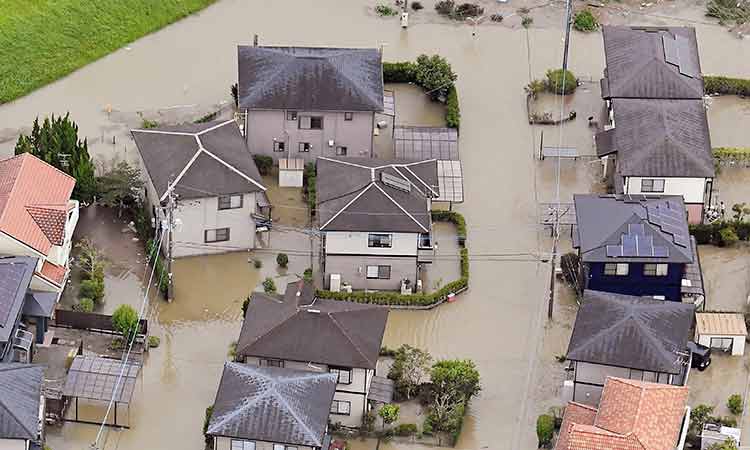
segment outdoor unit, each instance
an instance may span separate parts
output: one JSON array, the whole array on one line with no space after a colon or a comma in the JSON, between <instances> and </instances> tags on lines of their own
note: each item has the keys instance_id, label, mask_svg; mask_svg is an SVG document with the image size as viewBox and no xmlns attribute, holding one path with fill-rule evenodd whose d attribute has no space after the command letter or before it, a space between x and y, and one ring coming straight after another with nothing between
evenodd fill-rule
<instances>
[{"instance_id":1,"label":"outdoor unit","mask_svg":"<svg viewBox=\"0 0 750 450\"><path fill-rule=\"evenodd\" d=\"M341 288L341 275L339 274L330 274L330 291L335 292L340 292Z\"/></svg>"}]
</instances>

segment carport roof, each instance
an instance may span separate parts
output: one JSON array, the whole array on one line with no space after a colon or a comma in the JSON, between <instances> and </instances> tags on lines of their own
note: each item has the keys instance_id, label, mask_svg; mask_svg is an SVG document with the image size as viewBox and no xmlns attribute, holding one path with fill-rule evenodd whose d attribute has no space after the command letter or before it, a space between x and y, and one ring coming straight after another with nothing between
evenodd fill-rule
<instances>
[{"instance_id":1,"label":"carport roof","mask_svg":"<svg viewBox=\"0 0 750 450\"><path fill-rule=\"evenodd\" d=\"M77 356L71 365L63 391L64 396L82 398L92 400L103 400L107 401L111 399L119 403L129 403L134 391L136 379L140 370L140 364L133 362L128 362L102 357ZM118 383L118 379L122 372L122 380Z\"/></svg>"},{"instance_id":2,"label":"carport roof","mask_svg":"<svg viewBox=\"0 0 750 450\"><path fill-rule=\"evenodd\" d=\"M748 334L743 315L740 313L696 313L696 326L698 334L711 335L746 336Z\"/></svg>"}]
</instances>

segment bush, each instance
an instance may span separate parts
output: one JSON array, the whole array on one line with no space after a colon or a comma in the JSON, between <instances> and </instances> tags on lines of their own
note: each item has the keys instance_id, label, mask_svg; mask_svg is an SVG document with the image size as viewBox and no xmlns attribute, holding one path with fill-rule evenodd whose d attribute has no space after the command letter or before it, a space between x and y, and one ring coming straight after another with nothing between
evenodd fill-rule
<instances>
[{"instance_id":1,"label":"bush","mask_svg":"<svg viewBox=\"0 0 750 450\"><path fill-rule=\"evenodd\" d=\"M704 80L704 90L706 94L738 95L741 96L750 96L750 79L730 78L731 77L705 75L703 78Z\"/></svg>"},{"instance_id":2,"label":"bush","mask_svg":"<svg viewBox=\"0 0 750 450\"><path fill-rule=\"evenodd\" d=\"M220 111L215 111L206 114L195 120L194 123L198 124L199 123L204 123L209 122L215 120L219 112Z\"/></svg>"},{"instance_id":3,"label":"bush","mask_svg":"<svg viewBox=\"0 0 750 450\"><path fill-rule=\"evenodd\" d=\"M284 253L279 253L276 258L276 261L278 265L282 268L287 268L289 260L288 255Z\"/></svg>"},{"instance_id":4,"label":"bush","mask_svg":"<svg viewBox=\"0 0 750 450\"><path fill-rule=\"evenodd\" d=\"M416 83L416 66L413 62L407 61L402 62L395 62L391 63L387 62L383 62L383 77L385 83Z\"/></svg>"},{"instance_id":5,"label":"bush","mask_svg":"<svg viewBox=\"0 0 750 450\"><path fill-rule=\"evenodd\" d=\"M449 16L453 14L455 7L455 2L452 0L439 0L435 5L435 10L439 13L437 14L445 15Z\"/></svg>"},{"instance_id":6,"label":"bush","mask_svg":"<svg viewBox=\"0 0 750 450\"><path fill-rule=\"evenodd\" d=\"M256 154L252 156L260 174L262 175L266 175L270 174L274 164L272 156Z\"/></svg>"},{"instance_id":7,"label":"bush","mask_svg":"<svg viewBox=\"0 0 750 450\"><path fill-rule=\"evenodd\" d=\"M554 428L555 420L553 416L547 414L543 414L538 416L536 424L536 431L539 444L540 448L549 446L551 444L554 432Z\"/></svg>"},{"instance_id":8,"label":"bush","mask_svg":"<svg viewBox=\"0 0 750 450\"><path fill-rule=\"evenodd\" d=\"M431 212L432 221L453 223L456 227L459 240L459 244L463 247L467 236L467 231L465 219L460 213L453 211L435 210Z\"/></svg>"},{"instance_id":9,"label":"bush","mask_svg":"<svg viewBox=\"0 0 750 450\"><path fill-rule=\"evenodd\" d=\"M400 399L410 399L417 390L422 379L429 366L432 359L428 352L421 349L404 344L394 352L394 360L388 374L388 378L393 380L396 396Z\"/></svg>"},{"instance_id":10,"label":"bush","mask_svg":"<svg viewBox=\"0 0 750 450\"><path fill-rule=\"evenodd\" d=\"M160 343L160 338L157 336L152 335L148 337L148 347L151 348L155 348L159 347Z\"/></svg>"},{"instance_id":11,"label":"bush","mask_svg":"<svg viewBox=\"0 0 750 450\"><path fill-rule=\"evenodd\" d=\"M431 56L423 54L417 57L415 74L417 83L425 89L430 96L434 99L447 95L448 90L452 87L458 76L453 72L451 65L445 58L436 54Z\"/></svg>"},{"instance_id":12,"label":"bush","mask_svg":"<svg viewBox=\"0 0 750 450\"><path fill-rule=\"evenodd\" d=\"M719 231L720 239L720 246L731 246L735 244L739 239L732 226L726 226Z\"/></svg>"},{"instance_id":13,"label":"bush","mask_svg":"<svg viewBox=\"0 0 750 450\"><path fill-rule=\"evenodd\" d=\"M504 17L502 16L504 15L497 13L495 13L491 15L490 18L492 22L502 22Z\"/></svg>"},{"instance_id":14,"label":"bush","mask_svg":"<svg viewBox=\"0 0 750 450\"><path fill-rule=\"evenodd\" d=\"M554 70L548 70L546 73L548 89L552 92L561 95L565 95L572 94L575 90L577 86L577 79L571 71L567 70L563 73L562 69L556 69Z\"/></svg>"},{"instance_id":15,"label":"bush","mask_svg":"<svg viewBox=\"0 0 750 450\"><path fill-rule=\"evenodd\" d=\"M707 3L706 10L706 15L710 17L714 17L718 19L720 24L733 23L740 25L750 21L750 5L747 1L727 0L712 0Z\"/></svg>"},{"instance_id":16,"label":"bush","mask_svg":"<svg viewBox=\"0 0 750 450\"><path fill-rule=\"evenodd\" d=\"M581 10L576 13L574 17L573 26L576 30L583 32L591 32L595 31L599 28L599 24L595 16L588 10Z\"/></svg>"},{"instance_id":17,"label":"bush","mask_svg":"<svg viewBox=\"0 0 750 450\"><path fill-rule=\"evenodd\" d=\"M398 419L400 412L400 406L393 404L384 404L380 409L377 414L381 417L383 424L383 428L388 425L394 422Z\"/></svg>"},{"instance_id":18,"label":"bush","mask_svg":"<svg viewBox=\"0 0 750 450\"><path fill-rule=\"evenodd\" d=\"M94 308L94 303L92 299L83 297L79 299L78 303L73 307L74 310L88 313L93 312Z\"/></svg>"},{"instance_id":19,"label":"bush","mask_svg":"<svg viewBox=\"0 0 750 450\"><path fill-rule=\"evenodd\" d=\"M203 428L203 432L206 444L209 445L211 444L213 440L212 437L207 434L210 422L213 412L214 407L213 405L206 408L204 418Z\"/></svg>"},{"instance_id":20,"label":"bush","mask_svg":"<svg viewBox=\"0 0 750 450\"><path fill-rule=\"evenodd\" d=\"M309 163L305 165L303 173L303 190L308 202L308 206L311 215L315 215L316 205L316 175L317 171L315 163Z\"/></svg>"},{"instance_id":21,"label":"bush","mask_svg":"<svg viewBox=\"0 0 750 450\"><path fill-rule=\"evenodd\" d=\"M242 310L243 314L242 313L243 318L247 315L247 311L249 307L249 305L251 301L251 297L249 295L243 302L242 306Z\"/></svg>"},{"instance_id":22,"label":"bush","mask_svg":"<svg viewBox=\"0 0 750 450\"><path fill-rule=\"evenodd\" d=\"M522 19L521 23L524 28L529 28L533 23L533 18L530 16L523 16Z\"/></svg>"},{"instance_id":23,"label":"bush","mask_svg":"<svg viewBox=\"0 0 750 450\"><path fill-rule=\"evenodd\" d=\"M374 411L370 410L368 411L367 411L363 417L363 421L362 425L363 429L367 432L371 432L373 431L376 418Z\"/></svg>"},{"instance_id":24,"label":"bush","mask_svg":"<svg viewBox=\"0 0 750 450\"><path fill-rule=\"evenodd\" d=\"M463 3L456 7L452 16L453 19L460 20L464 20L469 17L476 17L481 16L484 12L483 8L477 4L473 3Z\"/></svg>"},{"instance_id":25,"label":"bush","mask_svg":"<svg viewBox=\"0 0 750 450\"><path fill-rule=\"evenodd\" d=\"M112 324L115 330L122 334L125 340L129 342L135 335L138 331L139 327L139 319L138 314L132 306L124 304L117 308L112 316Z\"/></svg>"},{"instance_id":26,"label":"bush","mask_svg":"<svg viewBox=\"0 0 750 450\"><path fill-rule=\"evenodd\" d=\"M443 360L433 364L430 374L430 378L436 397L444 393L451 393L454 399L457 395L463 402L468 403L471 398L479 393L481 389L480 382L480 375L476 368L472 360Z\"/></svg>"},{"instance_id":27,"label":"bush","mask_svg":"<svg viewBox=\"0 0 750 450\"><path fill-rule=\"evenodd\" d=\"M735 415L739 415L742 414L743 408L743 401L741 395L737 394L734 394L729 397L727 402L727 406L731 413Z\"/></svg>"},{"instance_id":28,"label":"bush","mask_svg":"<svg viewBox=\"0 0 750 450\"><path fill-rule=\"evenodd\" d=\"M81 281L79 291L79 296L83 298L87 298L93 300L94 303L99 304L104 297L104 283L98 279L89 279Z\"/></svg>"},{"instance_id":29,"label":"bush","mask_svg":"<svg viewBox=\"0 0 750 450\"><path fill-rule=\"evenodd\" d=\"M446 116L445 114L446 125L450 128L454 128L458 129L460 125L460 110L458 96L455 86L451 86L448 91L448 94L446 104Z\"/></svg>"},{"instance_id":30,"label":"bush","mask_svg":"<svg viewBox=\"0 0 750 450\"><path fill-rule=\"evenodd\" d=\"M400 424L394 428L395 435L400 436L409 436L417 434L418 428L416 424L410 423L406 423L404 424Z\"/></svg>"},{"instance_id":31,"label":"bush","mask_svg":"<svg viewBox=\"0 0 750 450\"><path fill-rule=\"evenodd\" d=\"M424 7L421 2L417 1L413 1L411 4L411 6L412 10L417 11L422 10Z\"/></svg>"},{"instance_id":32,"label":"bush","mask_svg":"<svg viewBox=\"0 0 750 450\"><path fill-rule=\"evenodd\" d=\"M257 269L261 269L263 264L262 265L262 261L259 259L255 259L253 262L254 268Z\"/></svg>"},{"instance_id":33,"label":"bush","mask_svg":"<svg viewBox=\"0 0 750 450\"><path fill-rule=\"evenodd\" d=\"M303 273L303 281L310 283L314 282L313 281L313 272L312 268L307 268Z\"/></svg>"},{"instance_id":34,"label":"bush","mask_svg":"<svg viewBox=\"0 0 750 450\"><path fill-rule=\"evenodd\" d=\"M386 17L390 16L394 16L398 14L398 12L396 9L384 4L380 4L375 7L375 11L378 15Z\"/></svg>"},{"instance_id":35,"label":"bush","mask_svg":"<svg viewBox=\"0 0 750 450\"><path fill-rule=\"evenodd\" d=\"M277 289L275 283L273 279L269 277L266 277L262 283L263 288L265 293L270 294L276 293Z\"/></svg>"}]
</instances>

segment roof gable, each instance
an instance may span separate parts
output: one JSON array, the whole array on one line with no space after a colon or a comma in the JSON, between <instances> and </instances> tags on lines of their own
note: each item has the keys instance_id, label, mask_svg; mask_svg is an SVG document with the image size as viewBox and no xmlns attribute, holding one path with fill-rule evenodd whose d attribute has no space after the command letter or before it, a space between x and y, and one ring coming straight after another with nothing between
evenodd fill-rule
<instances>
[{"instance_id":1,"label":"roof gable","mask_svg":"<svg viewBox=\"0 0 750 450\"><path fill-rule=\"evenodd\" d=\"M17 363L1 363L0 368L0 438L7 439L15 439L36 440L43 370L41 366Z\"/></svg>"}]
</instances>

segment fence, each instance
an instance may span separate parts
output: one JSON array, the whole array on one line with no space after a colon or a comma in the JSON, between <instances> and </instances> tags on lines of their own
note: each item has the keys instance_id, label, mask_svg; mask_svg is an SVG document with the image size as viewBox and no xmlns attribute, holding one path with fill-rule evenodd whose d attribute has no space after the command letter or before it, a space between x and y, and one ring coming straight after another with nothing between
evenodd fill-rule
<instances>
[{"instance_id":1,"label":"fence","mask_svg":"<svg viewBox=\"0 0 750 450\"><path fill-rule=\"evenodd\" d=\"M109 334L121 334L114 329L112 322L112 316L103 314L64 310L60 309L56 311L54 320L50 325L56 327L78 329ZM141 319L138 333L144 335L148 335L148 324L146 319Z\"/></svg>"}]
</instances>

